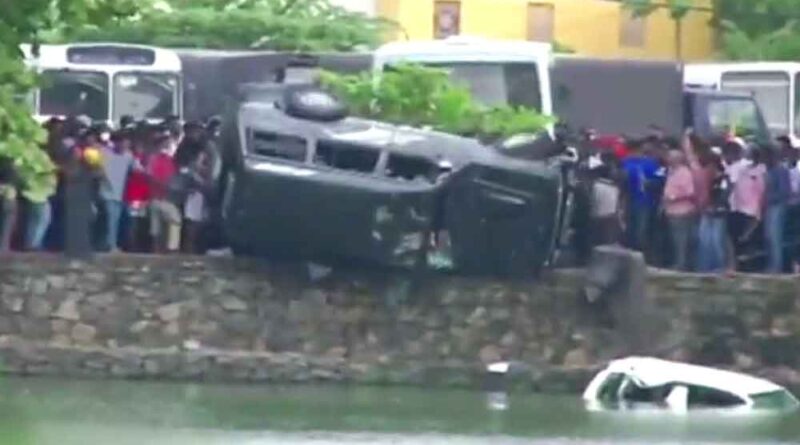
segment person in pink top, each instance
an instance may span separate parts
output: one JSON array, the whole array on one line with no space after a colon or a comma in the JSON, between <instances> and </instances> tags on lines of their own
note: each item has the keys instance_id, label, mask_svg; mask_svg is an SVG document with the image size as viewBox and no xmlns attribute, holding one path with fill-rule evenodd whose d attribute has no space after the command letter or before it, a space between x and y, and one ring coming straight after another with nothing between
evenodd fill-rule
<instances>
[{"instance_id":1,"label":"person in pink top","mask_svg":"<svg viewBox=\"0 0 800 445\"><path fill-rule=\"evenodd\" d=\"M677 150L672 150L668 156L668 173L662 200L663 210L667 219L673 244L674 266L677 270L690 271L689 254L693 239L696 232L698 219L697 204L696 182L695 177L688 165L685 154Z\"/></svg>"},{"instance_id":2,"label":"person in pink top","mask_svg":"<svg viewBox=\"0 0 800 445\"><path fill-rule=\"evenodd\" d=\"M743 222L735 240L738 245L749 239L758 226L762 216L764 207L764 198L766 187L765 179L766 169L759 150L753 150L751 154L751 163L742 169L734 184L732 200L732 211L737 213Z\"/></svg>"},{"instance_id":3,"label":"person in pink top","mask_svg":"<svg viewBox=\"0 0 800 445\"><path fill-rule=\"evenodd\" d=\"M698 230L696 236L696 260L693 268L699 272L718 272L724 270L727 265L727 251L729 243L726 226L727 215L729 208L730 184L719 157L712 150L707 142L693 134L693 130L689 129L684 135L682 146L683 151L686 156L695 181L695 201L698 218Z\"/></svg>"}]
</instances>

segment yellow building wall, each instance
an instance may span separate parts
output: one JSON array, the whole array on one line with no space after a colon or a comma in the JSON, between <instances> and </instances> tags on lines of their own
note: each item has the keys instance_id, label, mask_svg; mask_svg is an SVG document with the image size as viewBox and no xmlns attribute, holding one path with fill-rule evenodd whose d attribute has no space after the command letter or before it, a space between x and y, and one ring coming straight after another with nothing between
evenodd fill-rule
<instances>
[{"instance_id":1,"label":"yellow building wall","mask_svg":"<svg viewBox=\"0 0 800 445\"><path fill-rule=\"evenodd\" d=\"M601 57L619 57L668 59L675 58L675 23L665 9L658 10L646 18L645 44L641 47L628 47L621 45L620 34L625 14L619 2L606 0L461 0L461 34L482 36L491 38L523 40L527 38L528 4L552 4L554 9L554 41L571 48L580 54ZM390 37L396 39L426 40L434 37L434 0L378 0L378 12L383 16L398 23L401 30ZM702 60L712 58L714 51L714 31L709 24L711 11L692 11L683 19L682 32L683 41L682 50L683 58L687 60ZM698 6L710 7L711 0L697 1Z\"/></svg>"}]
</instances>

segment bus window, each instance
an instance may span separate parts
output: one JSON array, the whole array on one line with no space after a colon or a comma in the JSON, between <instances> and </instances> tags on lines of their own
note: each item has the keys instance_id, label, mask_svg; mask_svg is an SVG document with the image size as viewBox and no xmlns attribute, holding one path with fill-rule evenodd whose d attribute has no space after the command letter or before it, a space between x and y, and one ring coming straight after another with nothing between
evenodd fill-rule
<instances>
[{"instance_id":1,"label":"bus window","mask_svg":"<svg viewBox=\"0 0 800 445\"><path fill-rule=\"evenodd\" d=\"M85 115L94 120L108 120L108 105L109 95L108 76L102 72L46 70L42 74L42 85L40 95L40 105L39 114L47 116L70 116Z\"/></svg>"},{"instance_id":2,"label":"bus window","mask_svg":"<svg viewBox=\"0 0 800 445\"><path fill-rule=\"evenodd\" d=\"M760 141L769 140L768 135L763 134L766 130L762 126L758 111L758 105L751 99L723 99L710 101L708 105L708 118L712 133L716 135L723 135L730 130L733 130L737 136L747 138L753 138Z\"/></svg>"},{"instance_id":3,"label":"bus window","mask_svg":"<svg viewBox=\"0 0 800 445\"><path fill-rule=\"evenodd\" d=\"M728 91L752 93L759 104L763 112L768 127L774 136L788 135L789 131L790 78L786 73L774 72L770 73L730 72L722 75L722 89Z\"/></svg>"},{"instance_id":4,"label":"bus window","mask_svg":"<svg viewBox=\"0 0 800 445\"><path fill-rule=\"evenodd\" d=\"M795 114L794 131L796 136L800 138L800 73L795 74L794 91L794 96L795 106L794 104Z\"/></svg>"},{"instance_id":5,"label":"bus window","mask_svg":"<svg viewBox=\"0 0 800 445\"><path fill-rule=\"evenodd\" d=\"M118 121L122 116L129 115L137 119L163 119L170 115L179 115L179 81L177 76L173 74L157 73L132 72L115 74L114 81L113 121Z\"/></svg>"},{"instance_id":6,"label":"bus window","mask_svg":"<svg viewBox=\"0 0 800 445\"><path fill-rule=\"evenodd\" d=\"M426 65L442 68L450 72L450 76L456 83L460 83L468 87L475 99L487 106L501 106L505 105L520 106L538 110L542 109L537 65L533 63L499 63L483 62L479 63L465 62L455 62L453 63L432 63Z\"/></svg>"}]
</instances>

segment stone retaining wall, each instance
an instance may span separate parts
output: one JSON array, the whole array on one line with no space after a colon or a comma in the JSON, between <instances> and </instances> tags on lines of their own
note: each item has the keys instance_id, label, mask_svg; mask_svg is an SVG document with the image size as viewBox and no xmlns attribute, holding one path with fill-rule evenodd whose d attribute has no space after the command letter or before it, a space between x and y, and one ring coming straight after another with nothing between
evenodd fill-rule
<instances>
[{"instance_id":1,"label":"stone retaining wall","mask_svg":"<svg viewBox=\"0 0 800 445\"><path fill-rule=\"evenodd\" d=\"M535 282L507 282L439 276L417 278L360 271L334 271L322 276L302 265L279 266L238 259L131 256L100 257L89 263L71 263L59 257L16 255L0 258L0 356L5 372L29 375L292 382L316 380L371 383L475 385L485 364L500 359L516 360L528 366L523 383L544 390L577 390L604 361L636 352L727 367L768 375L790 385L800 381L794 369L800 364L800 315L797 280L793 278L687 276L652 271L643 301L652 309L641 314L649 333L630 332L613 316L614 298L589 305L581 295L584 274L579 271L548 272Z\"/></svg>"}]
</instances>

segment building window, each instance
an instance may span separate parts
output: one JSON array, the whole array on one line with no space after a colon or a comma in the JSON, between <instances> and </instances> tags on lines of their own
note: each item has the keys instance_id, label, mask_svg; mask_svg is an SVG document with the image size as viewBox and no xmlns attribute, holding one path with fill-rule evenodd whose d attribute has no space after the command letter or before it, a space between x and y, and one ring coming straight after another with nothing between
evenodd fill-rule
<instances>
[{"instance_id":1,"label":"building window","mask_svg":"<svg viewBox=\"0 0 800 445\"><path fill-rule=\"evenodd\" d=\"M435 38L441 39L460 34L460 1L435 1L434 24Z\"/></svg>"},{"instance_id":2,"label":"building window","mask_svg":"<svg viewBox=\"0 0 800 445\"><path fill-rule=\"evenodd\" d=\"M528 4L527 31L527 36L530 41L552 42L554 33L554 8L552 4Z\"/></svg>"},{"instance_id":3,"label":"building window","mask_svg":"<svg viewBox=\"0 0 800 445\"><path fill-rule=\"evenodd\" d=\"M620 24L620 45L627 47L644 47L646 44L646 17L638 17L634 15L632 11L623 8L621 11Z\"/></svg>"}]
</instances>

